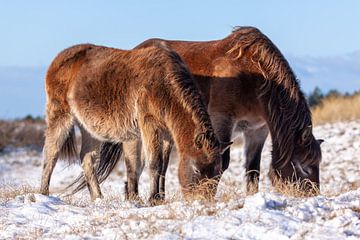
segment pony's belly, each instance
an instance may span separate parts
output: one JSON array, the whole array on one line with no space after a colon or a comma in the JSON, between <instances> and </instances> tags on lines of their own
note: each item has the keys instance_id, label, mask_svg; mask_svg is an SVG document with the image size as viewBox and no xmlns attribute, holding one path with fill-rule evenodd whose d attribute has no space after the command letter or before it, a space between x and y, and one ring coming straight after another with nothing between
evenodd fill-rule
<instances>
[{"instance_id":1,"label":"pony's belly","mask_svg":"<svg viewBox=\"0 0 360 240\"><path fill-rule=\"evenodd\" d=\"M140 133L136 119L132 118L130 119L119 117L121 116L116 117L109 114L86 114L73 108L73 112L75 113L76 119L91 135L101 141L124 142L128 141L132 141L140 138Z\"/></svg>"},{"instance_id":2,"label":"pony's belly","mask_svg":"<svg viewBox=\"0 0 360 240\"><path fill-rule=\"evenodd\" d=\"M138 139L140 139L140 133L139 129L135 126L127 126L125 127L118 124L113 124L109 123L109 121L95 123L93 122L81 121L81 123L88 132L92 135L98 139L102 141L123 142L132 141Z\"/></svg>"}]
</instances>

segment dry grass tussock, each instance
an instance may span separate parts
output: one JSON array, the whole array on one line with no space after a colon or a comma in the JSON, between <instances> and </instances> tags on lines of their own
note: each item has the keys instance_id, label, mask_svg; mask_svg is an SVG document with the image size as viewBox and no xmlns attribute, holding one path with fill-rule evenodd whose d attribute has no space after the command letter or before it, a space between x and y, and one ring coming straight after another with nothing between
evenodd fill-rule
<instances>
[{"instance_id":1,"label":"dry grass tussock","mask_svg":"<svg viewBox=\"0 0 360 240\"><path fill-rule=\"evenodd\" d=\"M41 149L44 143L44 133L46 125L44 120L30 119L23 119L21 120L0 120L0 152L6 147L33 147Z\"/></svg>"},{"instance_id":2,"label":"dry grass tussock","mask_svg":"<svg viewBox=\"0 0 360 240\"><path fill-rule=\"evenodd\" d=\"M283 181L278 178L273 178L272 181L272 188L277 192L286 196L293 197L304 198L308 197L312 197L320 194L320 191L315 184L314 184L310 181L302 180L304 181L296 181L292 182L288 181Z\"/></svg>"},{"instance_id":3,"label":"dry grass tussock","mask_svg":"<svg viewBox=\"0 0 360 240\"><path fill-rule=\"evenodd\" d=\"M312 112L314 123L318 125L328 123L343 121L348 121L358 119L360 119L360 93L350 96L334 96L323 99L321 103L317 106L312 109Z\"/></svg>"},{"instance_id":4,"label":"dry grass tussock","mask_svg":"<svg viewBox=\"0 0 360 240\"><path fill-rule=\"evenodd\" d=\"M15 186L14 186L10 184L6 184L0 187L0 203L3 202L8 202L8 201L13 199L18 196L23 195L25 195L31 193L36 193L37 191L35 188L29 185Z\"/></svg>"},{"instance_id":5,"label":"dry grass tussock","mask_svg":"<svg viewBox=\"0 0 360 240\"><path fill-rule=\"evenodd\" d=\"M197 201L205 202L209 201L210 202L214 201L214 196L216 191L216 187L218 183L218 180L212 179L202 179L196 186L196 187L189 186L189 191L187 191L184 195L186 201L194 201L199 200Z\"/></svg>"},{"instance_id":6,"label":"dry grass tussock","mask_svg":"<svg viewBox=\"0 0 360 240\"><path fill-rule=\"evenodd\" d=\"M352 209L351 207L352 211L356 212L360 214L360 207L352 207Z\"/></svg>"}]
</instances>

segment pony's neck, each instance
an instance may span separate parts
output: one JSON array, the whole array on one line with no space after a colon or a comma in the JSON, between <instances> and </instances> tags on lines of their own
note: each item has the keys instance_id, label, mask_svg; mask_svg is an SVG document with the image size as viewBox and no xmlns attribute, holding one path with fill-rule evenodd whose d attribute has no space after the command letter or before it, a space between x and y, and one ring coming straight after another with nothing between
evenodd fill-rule
<instances>
[{"instance_id":1,"label":"pony's neck","mask_svg":"<svg viewBox=\"0 0 360 240\"><path fill-rule=\"evenodd\" d=\"M252 66L256 68L256 73L262 75L264 79L262 84L258 90L258 97L262 100L264 109L273 142L273 163L285 162L289 160L293 154L295 141L295 135L307 125L311 125L311 114L304 97L301 91L295 75L287 61L276 46L271 41L271 40L257 29L252 27L239 27L229 37L231 48L227 53L234 59L239 59L246 56L253 63Z\"/></svg>"}]
</instances>

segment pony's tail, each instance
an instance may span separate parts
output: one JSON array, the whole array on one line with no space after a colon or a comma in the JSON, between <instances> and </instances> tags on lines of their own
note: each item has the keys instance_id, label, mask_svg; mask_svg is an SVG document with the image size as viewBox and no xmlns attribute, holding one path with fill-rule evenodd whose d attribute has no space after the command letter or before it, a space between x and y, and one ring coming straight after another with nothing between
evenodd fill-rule
<instances>
[{"instance_id":1,"label":"pony's tail","mask_svg":"<svg viewBox=\"0 0 360 240\"><path fill-rule=\"evenodd\" d=\"M100 161L95 162L99 164L96 167L96 173L95 173L100 185L104 180L106 180L109 175L114 169L122 154L123 150L122 143L105 142L101 144L100 151ZM72 188L74 188L70 194L74 194L85 188L87 184L84 174L85 173L81 173L74 182L67 186L65 190Z\"/></svg>"},{"instance_id":2,"label":"pony's tail","mask_svg":"<svg viewBox=\"0 0 360 240\"><path fill-rule=\"evenodd\" d=\"M77 162L78 156L78 154L76 142L75 131L74 126L72 126L61 148L59 154L59 159L68 161L69 164L73 164Z\"/></svg>"}]
</instances>

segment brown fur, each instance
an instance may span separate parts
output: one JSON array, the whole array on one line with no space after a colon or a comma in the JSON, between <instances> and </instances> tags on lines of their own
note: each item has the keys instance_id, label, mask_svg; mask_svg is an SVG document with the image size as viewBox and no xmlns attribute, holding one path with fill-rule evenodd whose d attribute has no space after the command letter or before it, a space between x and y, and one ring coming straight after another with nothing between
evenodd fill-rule
<instances>
[{"instance_id":1,"label":"brown fur","mask_svg":"<svg viewBox=\"0 0 360 240\"><path fill-rule=\"evenodd\" d=\"M76 122L80 124L91 136L108 143L103 144L100 153L100 164L96 167L101 169L113 155L118 156L114 147L118 143L136 140L141 138L150 167L151 177L151 198L155 198L158 194L158 182L163 140L173 139L180 153L181 165L190 168L194 165L203 167L207 169L206 174L201 174L195 182L192 175L179 179L184 190L191 184L204 178L211 178L219 174L220 154L220 144L214 133L208 114L199 94L187 69L177 54L163 46L156 46L144 49L128 51L87 44L74 46L63 51L54 60L48 70L46 78L46 87L47 97L46 116L48 125L44 149L44 167L41 188L41 193L48 194L50 177L59 155ZM93 159L97 153L81 154L87 160L83 162L85 178L89 181L89 186L98 186L97 177ZM100 197L101 193L98 188L92 192L92 198ZM199 135L204 136L200 143L193 144Z\"/></svg>"},{"instance_id":2,"label":"brown fur","mask_svg":"<svg viewBox=\"0 0 360 240\"><path fill-rule=\"evenodd\" d=\"M207 106L216 135L224 142L230 141L233 136L233 132L243 132L245 137L245 148L247 180L248 187L254 185L256 192L258 187L261 153L266 137L270 131L273 143L272 160L272 172L283 179L293 181L309 180L319 187L319 165L321 158L320 141L316 140L312 133L311 113L293 71L284 57L275 45L262 33L258 29L251 27L238 27L225 39L203 42L173 41L158 39L150 39L140 44L135 48L146 48L160 43L165 44L175 50L187 65L194 76L196 83L200 90L203 100ZM230 157L230 153L228 149L223 156L223 172L228 168ZM124 152L128 151L125 143ZM169 160L164 158L164 162Z\"/></svg>"}]
</instances>

